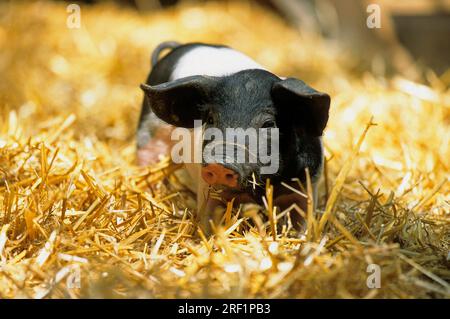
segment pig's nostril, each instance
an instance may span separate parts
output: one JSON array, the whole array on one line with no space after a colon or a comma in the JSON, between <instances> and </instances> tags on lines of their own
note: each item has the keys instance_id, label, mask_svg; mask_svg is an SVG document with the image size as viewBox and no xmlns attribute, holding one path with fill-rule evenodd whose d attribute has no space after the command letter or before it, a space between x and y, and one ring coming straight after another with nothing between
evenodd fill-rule
<instances>
[{"instance_id":1,"label":"pig's nostril","mask_svg":"<svg viewBox=\"0 0 450 319\"><path fill-rule=\"evenodd\" d=\"M207 184L212 185L223 185L231 187L236 187L238 180L238 174L222 165L218 164L209 164L202 168L202 172L201 174L203 179Z\"/></svg>"},{"instance_id":2,"label":"pig's nostril","mask_svg":"<svg viewBox=\"0 0 450 319\"><path fill-rule=\"evenodd\" d=\"M229 173L225 175L226 180L228 181L232 181L234 179L234 175Z\"/></svg>"}]
</instances>

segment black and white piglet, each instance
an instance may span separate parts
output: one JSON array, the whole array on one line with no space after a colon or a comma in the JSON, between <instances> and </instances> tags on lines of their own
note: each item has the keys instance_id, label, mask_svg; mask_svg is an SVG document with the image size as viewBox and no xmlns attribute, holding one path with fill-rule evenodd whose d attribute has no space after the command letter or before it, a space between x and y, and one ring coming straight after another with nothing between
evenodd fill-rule
<instances>
[{"instance_id":1,"label":"black and white piglet","mask_svg":"<svg viewBox=\"0 0 450 319\"><path fill-rule=\"evenodd\" d=\"M330 97L325 93L319 92L297 79L280 77L268 71L244 54L225 46L192 43L181 45L175 42L164 42L157 47L152 56L152 70L142 88L145 94L137 132L138 162L144 166L158 161L158 156L170 154L174 143L171 134L178 127L201 131L192 141L203 150L211 143L217 143L217 139L206 140L202 134L207 128L214 128L224 132L229 128L278 129L278 138L275 151L279 153L276 172L265 174L260 161L232 162L225 155L215 162L207 161L205 155L196 163L184 163L195 184L201 225L207 228L211 210L217 205L235 198L235 203L252 202L260 203L265 190L266 179L269 178L274 187L274 204L282 210L295 203L305 210L306 198L279 184L284 182L298 188L298 183L291 180L297 178L304 184L306 180L305 169L308 168L312 180L315 198L317 198L317 183L323 168L323 150L321 137L328 120ZM220 200L209 197L211 189L220 190ZM292 214L292 220L297 227L301 220L298 214ZM159 60L162 50L171 50L168 54ZM194 127L194 120L201 120L204 125Z\"/></svg>"}]
</instances>

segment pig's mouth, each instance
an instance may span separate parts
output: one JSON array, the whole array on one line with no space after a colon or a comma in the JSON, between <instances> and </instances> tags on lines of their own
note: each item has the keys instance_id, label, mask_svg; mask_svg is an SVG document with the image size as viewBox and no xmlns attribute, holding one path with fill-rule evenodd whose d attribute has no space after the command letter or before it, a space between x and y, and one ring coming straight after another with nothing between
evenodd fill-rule
<instances>
[{"instance_id":1,"label":"pig's mouth","mask_svg":"<svg viewBox=\"0 0 450 319\"><path fill-rule=\"evenodd\" d=\"M216 199L223 202L225 204L233 200L235 205L246 203L257 203L257 197L254 193L242 190L232 189L231 188L214 186L215 187L211 187L210 198Z\"/></svg>"},{"instance_id":2,"label":"pig's mouth","mask_svg":"<svg viewBox=\"0 0 450 319\"><path fill-rule=\"evenodd\" d=\"M210 185L210 197L220 199L225 202L228 202L234 199L235 204L252 202L253 203L258 202L261 197L263 193L264 189L263 185L260 183L253 184L249 183L243 184L240 183L237 187L232 188L224 185Z\"/></svg>"}]
</instances>

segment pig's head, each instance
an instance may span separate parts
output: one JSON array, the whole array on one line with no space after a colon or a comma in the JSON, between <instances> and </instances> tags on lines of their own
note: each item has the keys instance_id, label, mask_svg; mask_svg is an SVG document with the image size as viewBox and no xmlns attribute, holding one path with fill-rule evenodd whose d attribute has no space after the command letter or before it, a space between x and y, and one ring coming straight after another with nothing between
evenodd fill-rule
<instances>
[{"instance_id":1,"label":"pig's head","mask_svg":"<svg viewBox=\"0 0 450 319\"><path fill-rule=\"evenodd\" d=\"M316 91L300 80L292 78L282 79L267 71L254 69L246 70L225 77L192 76L153 86L141 84L153 113L166 122L177 127L194 128L194 120L201 120L204 128L202 178L210 185L224 186L229 189L248 190L254 188L254 181L262 185L268 176L272 180L283 178L290 172L300 169L302 158L305 165L311 168L318 167L322 157L321 148L307 142L312 139L318 140L327 124L330 99L327 94Z\"/></svg>"}]
</instances>

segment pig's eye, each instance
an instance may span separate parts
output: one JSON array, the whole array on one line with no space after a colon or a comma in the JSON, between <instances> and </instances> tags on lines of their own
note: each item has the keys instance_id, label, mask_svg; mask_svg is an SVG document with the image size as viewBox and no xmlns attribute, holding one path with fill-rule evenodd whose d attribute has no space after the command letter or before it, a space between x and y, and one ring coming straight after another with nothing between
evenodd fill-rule
<instances>
[{"instance_id":1,"label":"pig's eye","mask_svg":"<svg viewBox=\"0 0 450 319\"><path fill-rule=\"evenodd\" d=\"M276 125L275 121L271 120L267 120L269 121L264 122L262 126L260 127L265 128L274 128Z\"/></svg>"},{"instance_id":2,"label":"pig's eye","mask_svg":"<svg viewBox=\"0 0 450 319\"><path fill-rule=\"evenodd\" d=\"M210 125L214 124L214 120L212 116L211 115L207 117L207 124L211 124Z\"/></svg>"}]
</instances>

